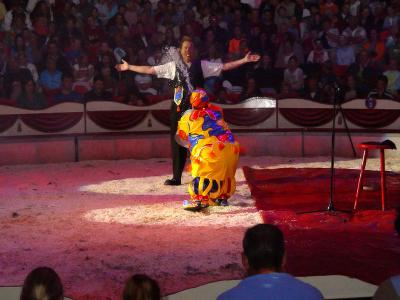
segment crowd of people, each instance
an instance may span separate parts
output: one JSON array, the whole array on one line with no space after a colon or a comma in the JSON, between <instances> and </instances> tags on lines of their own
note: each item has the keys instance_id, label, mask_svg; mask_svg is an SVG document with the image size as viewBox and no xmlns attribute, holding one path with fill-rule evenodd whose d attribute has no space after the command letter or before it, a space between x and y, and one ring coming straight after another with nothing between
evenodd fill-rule
<instances>
[{"instance_id":1,"label":"crowd of people","mask_svg":"<svg viewBox=\"0 0 400 300\"><path fill-rule=\"evenodd\" d=\"M242 261L246 276L237 286L220 294L216 300L234 300L238 299L259 300L271 300L275 299L288 300L320 300L324 299L322 293L316 288L284 272L286 252L284 234L277 226L269 224L258 224L246 230L242 243ZM22 290L20 300L62 300L64 296L64 289L60 278L54 270L48 267L41 267L34 269L26 278ZM160 300L162 292L156 280L142 274L135 274L128 279L121 295L122 300ZM393 276L381 284L375 293L373 300L392 300L399 299L400 276ZM394 222L394 228L400 235L400 209Z\"/></svg>"},{"instance_id":2,"label":"crowd of people","mask_svg":"<svg viewBox=\"0 0 400 300\"><path fill-rule=\"evenodd\" d=\"M166 81L144 74L117 72L114 67L117 62L113 51L118 48L125 52L125 60L134 65L156 65L160 63L166 47L180 47L179 42L183 36L191 36L196 49L195 58L216 62L227 62L237 60L250 51L261 55L260 61L204 79L203 86L214 98L223 103L232 103L255 96L267 95L277 97L297 96L324 102L331 101L330 85L334 82L343 86L343 98L347 100L352 98L372 96L376 98L398 99L400 87L400 33L399 29L400 13L400 1L358 0L263 0L253 7L238 0L182 0L178 1L162 0L155 1L143 0L0 0L0 98L9 103L28 108L39 108L64 101L75 101L108 100L140 105L150 104L155 99L165 99L171 96L171 89Z\"/></svg>"}]
</instances>

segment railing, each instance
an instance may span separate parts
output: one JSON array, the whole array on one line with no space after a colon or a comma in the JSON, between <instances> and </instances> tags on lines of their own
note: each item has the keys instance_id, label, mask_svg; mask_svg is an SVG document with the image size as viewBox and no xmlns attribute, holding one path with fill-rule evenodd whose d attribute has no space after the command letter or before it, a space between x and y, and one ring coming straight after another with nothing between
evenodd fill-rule
<instances>
[{"instance_id":1,"label":"railing","mask_svg":"<svg viewBox=\"0 0 400 300\"><path fill-rule=\"evenodd\" d=\"M10 105L0 105L0 137L32 136L43 135L67 135L102 134L115 132L120 133L136 133L169 132L169 121L170 99L148 106L134 106L116 102L100 101L95 101L84 104L70 102L58 104L42 110L31 110L18 108ZM327 131L331 129L333 120L332 105L319 103L314 101L294 98L277 100L265 97L258 97L249 99L241 103L229 105L220 105L224 111L224 116L233 131L237 132L274 131L293 131L304 130ZM344 130L344 119L347 120L348 128L358 131L395 132L400 133L400 103L392 100L377 100L374 108L368 108L364 99L355 99L342 104L342 110L338 110L335 118L337 130Z\"/></svg>"}]
</instances>

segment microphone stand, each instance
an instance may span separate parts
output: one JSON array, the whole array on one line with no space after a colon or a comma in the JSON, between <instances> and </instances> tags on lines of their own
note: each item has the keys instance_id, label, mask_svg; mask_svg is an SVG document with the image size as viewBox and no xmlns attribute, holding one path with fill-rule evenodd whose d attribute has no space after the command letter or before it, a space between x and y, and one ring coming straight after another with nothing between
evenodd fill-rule
<instances>
[{"instance_id":1,"label":"microphone stand","mask_svg":"<svg viewBox=\"0 0 400 300\"><path fill-rule=\"evenodd\" d=\"M333 104L332 111L332 118L331 141L331 153L330 176L330 185L329 202L327 208L324 210L320 210L304 212L300 212L300 214L312 213L319 212L328 212L332 213L335 212L339 212L350 213L350 211L342 210L336 210L334 205L335 169L334 165L335 163L335 147L336 125L336 115L339 109L340 113L341 112L346 131L351 145L354 157L356 157L356 153L351 137L349 129L347 125L347 122L341 106L341 102L343 99L343 95L340 87L335 81L334 86ZM330 83L325 83L324 88L329 84Z\"/></svg>"}]
</instances>

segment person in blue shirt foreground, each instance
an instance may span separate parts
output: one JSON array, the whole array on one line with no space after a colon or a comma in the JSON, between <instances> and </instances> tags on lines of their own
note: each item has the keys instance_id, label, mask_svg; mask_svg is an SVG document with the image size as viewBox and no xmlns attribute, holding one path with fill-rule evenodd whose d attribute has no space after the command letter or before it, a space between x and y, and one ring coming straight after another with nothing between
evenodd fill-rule
<instances>
[{"instance_id":1,"label":"person in blue shirt foreground","mask_svg":"<svg viewBox=\"0 0 400 300\"><path fill-rule=\"evenodd\" d=\"M285 245L283 233L278 227L270 224L259 224L248 229L245 234L243 241L243 245L242 262L248 276L244 279L235 287L225 292L218 297L217 300L233 300L237 299L256 300L260 299L267 300L294 300L319 300L324 298L319 290L308 284L297 279L289 274L281 272L285 259Z\"/></svg>"}]
</instances>

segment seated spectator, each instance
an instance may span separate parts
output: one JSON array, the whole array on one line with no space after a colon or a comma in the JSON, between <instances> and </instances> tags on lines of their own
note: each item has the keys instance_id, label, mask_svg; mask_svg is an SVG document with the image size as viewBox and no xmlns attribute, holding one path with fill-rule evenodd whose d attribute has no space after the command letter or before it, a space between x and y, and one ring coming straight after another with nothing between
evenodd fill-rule
<instances>
[{"instance_id":1,"label":"seated spectator","mask_svg":"<svg viewBox=\"0 0 400 300\"><path fill-rule=\"evenodd\" d=\"M321 96L320 89L318 85L318 79L313 77L311 77L306 80L306 84L305 89L304 98L307 99L315 101L321 101Z\"/></svg>"},{"instance_id":2,"label":"seated spectator","mask_svg":"<svg viewBox=\"0 0 400 300\"><path fill-rule=\"evenodd\" d=\"M293 56L289 59L288 66L284 72L284 82L286 82L289 86L290 91L295 92L301 92L301 91L304 87L304 74L301 68L299 67L297 57Z\"/></svg>"},{"instance_id":3,"label":"seated spectator","mask_svg":"<svg viewBox=\"0 0 400 300\"><path fill-rule=\"evenodd\" d=\"M59 93L55 95L53 99L54 103L67 102L82 102L82 94L80 94L73 90L73 76L68 74L63 74L62 79L62 84L61 89Z\"/></svg>"},{"instance_id":4,"label":"seated spectator","mask_svg":"<svg viewBox=\"0 0 400 300\"><path fill-rule=\"evenodd\" d=\"M45 96L37 90L35 83L33 80L28 80L23 86L22 91L18 98L17 99L17 106L22 108L33 109L42 109L46 107L47 107L47 100Z\"/></svg>"},{"instance_id":5,"label":"seated spectator","mask_svg":"<svg viewBox=\"0 0 400 300\"><path fill-rule=\"evenodd\" d=\"M125 300L161 300L161 294L158 282L151 278L146 275L140 274L136 274L129 278L125 285L123 292L122 299Z\"/></svg>"},{"instance_id":6,"label":"seated spectator","mask_svg":"<svg viewBox=\"0 0 400 300\"><path fill-rule=\"evenodd\" d=\"M5 66L4 80L3 84L5 91L5 96L10 98L11 92L13 89L13 83L18 82L19 82L21 88L21 82L26 82L29 80L33 79L31 72L27 69L23 68L19 68L19 64L18 63L15 59L9 58Z\"/></svg>"},{"instance_id":7,"label":"seated spectator","mask_svg":"<svg viewBox=\"0 0 400 300\"><path fill-rule=\"evenodd\" d=\"M135 83L138 88L140 93L147 95L157 95L157 91L153 88L152 87L152 80L151 76L143 74L136 74L134 79Z\"/></svg>"},{"instance_id":8,"label":"seated spectator","mask_svg":"<svg viewBox=\"0 0 400 300\"><path fill-rule=\"evenodd\" d=\"M363 45L363 49L367 50L373 59L379 62L383 60L385 55L385 44L379 38L379 37L378 33L376 29L371 29L370 33L369 34L369 40L364 43Z\"/></svg>"},{"instance_id":9,"label":"seated spectator","mask_svg":"<svg viewBox=\"0 0 400 300\"><path fill-rule=\"evenodd\" d=\"M282 231L276 226L269 224L259 224L248 229L245 234L243 241L243 245L242 262L247 274L247 278L243 279L237 286L225 292L218 297L217 300L233 300L237 299L256 300L261 299L266 300L271 299L290 300L294 299L299 300L306 300L323 299L322 294L314 287L297 279L289 274L281 272L285 261L285 243Z\"/></svg>"},{"instance_id":10,"label":"seated spectator","mask_svg":"<svg viewBox=\"0 0 400 300\"><path fill-rule=\"evenodd\" d=\"M23 285L20 300L62 300L64 296L63 286L59 276L54 270L48 267L38 267L30 272L26 278Z\"/></svg>"},{"instance_id":11,"label":"seated spectator","mask_svg":"<svg viewBox=\"0 0 400 300\"><path fill-rule=\"evenodd\" d=\"M361 50L357 57L357 61L351 65L348 70L348 73L353 75L357 78L359 85L359 90L362 96L366 96L370 90L372 86L374 86L376 82L377 77L381 72L368 53L367 50Z\"/></svg>"},{"instance_id":12,"label":"seated spectator","mask_svg":"<svg viewBox=\"0 0 400 300\"><path fill-rule=\"evenodd\" d=\"M382 74L387 77L388 81L387 89L391 94L395 95L400 92L400 77L399 64L396 59L390 58L389 63L387 70Z\"/></svg>"},{"instance_id":13,"label":"seated spectator","mask_svg":"<svg viewBox=\"0 0 400 300\"><path fill-rule=\"evenodd\" d=\"M282 80L282 76L281 72L279 72L272 66L272 62L270 56L266 54L264 54L257 65L252 73L252 75L255 79L262 93L270 94L272 95L276 94L279 89Z\"/></svg>"},{"instance_id":14,"label":"seated spectator","mask_svg":"<svg viewBox=\"0 0 400 300\"><path fill-rule=\"evenodd\" d=\"M353 46L355 51L357 51L366 40L367 38L367 34L365 29L359 25L359 18L356 16L352 16L349 20L349 25L342 33L347 39L349 43Z\"/></svg>"},{"instance_id":15,"label":"seated spectator","mask_svg":"<svg viewBox=\"0 0 400 300\"><path fill-rule=\"evenodd\" d=\"M358 98L360 96L359 94L357 81L355 76L351 74L348 74L346 79L345 88L345 96L344 94L345 100L349 100Z\"/></svg>"},{"instance_id":16,"label":"seated spectator","mask_svg":"<svg viewBox=\"0 0 400 300\"><path fill-rule=\"evenodd\" d=\"M48 58L47 61L46 65L46 69L40 73L39 82L40 85L42 89L45 94L53 94L55 90L58 90L61 86L61 82L62 72L56 69L56 61L52 58Z\"/></svg>"},{"instance_id":17,"label":"seated spectator","mask_svg":"<svg viewBox=\"0 0 400 300\"><path fill-rule=\"evenodd\" d=\"M17 57L19 66L20 68L29 70L34 81L37 82L39 77L38 74L36 66L33 64L28 62L26 55L24 52L19 52Z\"/></svg>"},{"instance_id":18,"label":"seated spectator","mask_svg":"<svg viewBox=\"0 0 400 300\"><path fill-rule=\"evenodd\" d=\"M252 77L249 77L246 82L246 83L243 88L240 98L241 101L246 100L252 97L258 97L262 96L261 90L257 84L256 80Z\"/></svg>"},{"instance_id":19,"label":"seated spectator","mask_svg":"<svg viewBox=\"0 0 400 300\"><path fill-rule=\"evenodd\" d=\"M336 64L340 66L344 66L347 67L353 63L355 62L355 53L353 48L349 43L346 37L347 36L340 36L339 39L339 45L336 51Z\"/></svg>"},{"instance_id":20,"label":"seated spectator","mask_svg":"<svg viewBox=\"0 0 400 300\"><path fill-rule=\"evenodd\" d=\"M390 28L388 37L387 37L385 45L386 51L389 57L397 59L397 61L400 61L400 25L398 25Z\"/></svg>"},{"instance_id":21,"label":"seated spectator","mask_svg":"<svg viewBox=\"0 0 400 300\"><path fill-rule=\"evenodd\" d=\"M240 26L235 26L234 29L233 33L233 37L229 40L228 45L228 52L239 57L239 47L240 43L244 38Z\"/></svg>"},{"instance_id":22,"label":"seated spectator","mask_svg":"<svg viewBox=\"0 0 400 300\"><path fill-rule=\"evenodd\" d=\"M376 89L372 90L368 95L368 98L381 99L393 99L393 96L387 89L388 80L386 76L382 75L380 77L379 75L376 85Z\"/></svg>"},{"instance_id":23,"label":"seated spectator","mask_svg":"<svg viewBox=\"0 0 400 300\"><path fill-rule=\"evenodd\" d=\"M398 276L393 276L385 281L381 284L379 286L373 297L373 300L396 300L400 299L400 275L396 275ZM395 231L397 232L397 235L400 235L400 210L398 207L397 211L397 215L394 222Z\"/></svg>"},{"instance_id":24,"label":"seated spectator","mask_svg":"<svg viewBox=\"0 0 400 300\"><path fill-rule=\"evenodd\" d=\"M329 60L329 56L327 51L322 47L322 41L319 39L315 39L313 45L313 49L309 54L307 58L307 63L314 64L322 64Z\"/></svg>"},{"instance_id":25,"label":"seated spectator","mask_svg":"<svg viewBox=\"0 0 400 300\"><path fill-rule=\"evenodd\" d=\"M399 24L400 18L400 17L397 10L397 14L396 12L396 8L391 5L390 4L387 8L387 14L384 20L383 27L383 29L388 29Z\"/></svg>"},{"instance_id":26,"label":"seated spectator","mask_svg":"<svg viewBox=\"0 0 400 300\"><path fill-rule=\"evenodd\" d=\"M102 77L100 76L95 76L93 83L93 87L91 91L87 92L84 96L84 100L85 102L92 101L112 101L113 99L113 95L109 92L104 90L104 81Z\"/></svg>"},{"instance_id":27,"label":"seated spectator","mask_svg":"<svg viewBox=\"0 0 400 300\"><path fill-rule=\"evenodd\" d=\"M89 63L88 55L84 54L82 54L78 59L78 63L73 66L74 72L74 77L75 79L73 85L73 89L81 94L83 94L91 90L94 73L94 69L93 65Z\"/></svg>"},{"instance_id":28,"label":"seated spectator","mask_svg":"<svg viewBox=\"0 0 400 300\"><path fill-rule=\"evenodd\" d=\"M103 66L100 71L100 75L103 79L104 83L104 90L112 94L113 95L115 94L115 90L117 86L118 83L116 79L113 75L113 70L115 70L116 69L109 67L111 66Z\"/></svg>"}]
</instances>

